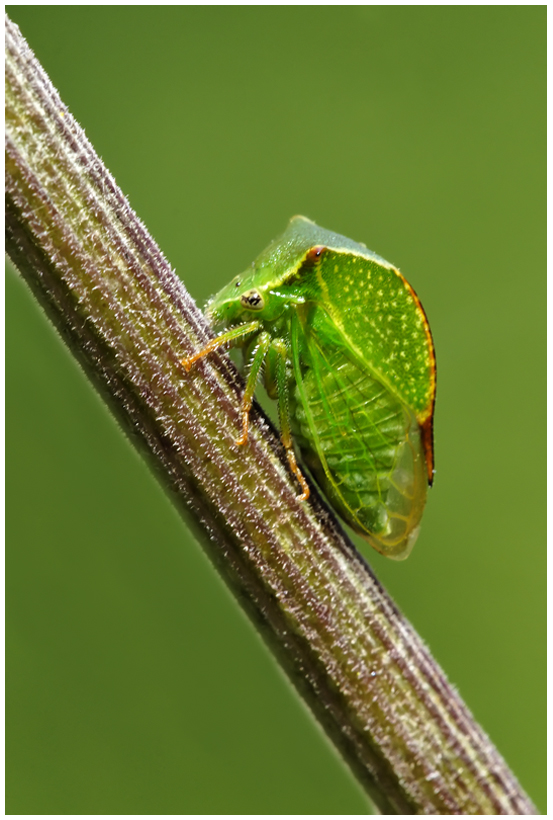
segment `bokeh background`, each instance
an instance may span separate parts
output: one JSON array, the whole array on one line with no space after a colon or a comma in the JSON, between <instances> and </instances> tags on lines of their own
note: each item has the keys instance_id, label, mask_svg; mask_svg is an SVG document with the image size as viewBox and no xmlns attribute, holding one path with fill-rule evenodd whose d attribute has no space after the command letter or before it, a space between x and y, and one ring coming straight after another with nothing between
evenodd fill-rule
<instances>
[{"instance_id":1,"label":"bokeh background","mask_svg":"<svg viewBox=\"0 0 553 820\"><path fill-rule=\"evenodd\" d=\"M430 647L538 806L545 811L545 438L544 434L545 238L544 180L545 6L192 7L20 6L8 8L69 107L199 304L249 263L297 212L365 244L400 267L420 295L431 322L438 358L436 433L437 474L417 547L407 562L398 565L371 552L372 567ZM13 814L357 814L371 811L360 789L300 702L149 472L107 412L15 273L6 276L8 501L7 578L7 812Z\"/></svg>"}]
</instances>

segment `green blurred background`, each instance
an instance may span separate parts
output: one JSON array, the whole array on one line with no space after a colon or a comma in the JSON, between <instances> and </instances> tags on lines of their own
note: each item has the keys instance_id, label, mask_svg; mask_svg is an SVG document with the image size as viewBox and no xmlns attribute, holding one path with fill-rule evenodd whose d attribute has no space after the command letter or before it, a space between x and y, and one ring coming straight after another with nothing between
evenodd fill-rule
<instances>
[{"instance_id":1,"label":"green blurred background","mask_svg":"<svg viewBox=\"0 0 553 820\"><path fill-rule=\"evenodd\" d=\"M545 811L545 439L544 435L545 245L545 6L194 7L22 6L8 8L56 87L198 303L243 269L297 212L365 244L401 268L420 296L430 319L438 355L437 472L417 548L403 565L370 553L371 566L427 643L534 800ZM7 270L8 609L7 812L14 814L356 814L370 811L362 792L301 704L143 463L136 455L16 275Z\"/></svg>"}]
</instances>

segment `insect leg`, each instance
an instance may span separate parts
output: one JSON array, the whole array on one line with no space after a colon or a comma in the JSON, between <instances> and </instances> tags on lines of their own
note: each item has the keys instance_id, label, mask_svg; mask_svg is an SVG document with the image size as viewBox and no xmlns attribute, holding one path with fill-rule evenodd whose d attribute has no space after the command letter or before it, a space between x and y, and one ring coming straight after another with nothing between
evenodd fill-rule
<instances>
[{"instance_id":1,"label":"insect leg","mask_svg":"<svg viewBox=\"0 0 553 820\"><path fill-rule=\"evenodd\" d=\"M309 498L310 490L304 477L298 466L292 442L291 430L288 401L286 367L287 353L287 348L283 339L275 339L271 345L276 354L275 373L277 385L278 407L282 442L285 448L290 468L292 472L297 478L303 493L297 499L304 501Z\"/></svg>"},{"instance_id":2,"label":"insect leg","mask_svg":"<svg viewBox=\"0 0 553 820\"><path fill-rule=\"evenodd\" d=\"M249 414L252 404L254 394L258 380L260 371L271 343L271 338L268 332L264 332L259 335L254 353L252 358L241 406L242 428L242 435L234 442L238 445L242 445L246 443L248 436Z\"/></svg>"},{"instance_id":3,"label":"insect leg","mask_svg":"<svg viewBox=\"0 0 553 820\"><path fill-rule=\"evenodd\" d=\"M240 338L259 330L261 326L260 321L255 321L232 328L220 334L213 339L201 350L189 357L182 358L181 363L187 372L189 372L193 364L200 359L217 349Z\"/></svg>"}]
</instances>

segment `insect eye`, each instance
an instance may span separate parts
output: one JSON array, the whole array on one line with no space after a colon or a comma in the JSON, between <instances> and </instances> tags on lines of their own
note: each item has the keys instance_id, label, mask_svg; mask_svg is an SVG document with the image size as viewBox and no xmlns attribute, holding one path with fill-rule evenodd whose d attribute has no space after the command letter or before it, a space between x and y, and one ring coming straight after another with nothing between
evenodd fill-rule
<instances>
[{"instance_id":1,"label":"insect eye","mask_svg":"<svg viewBox=\"0 0 553 820\"><path fill-rule=\"evenodd\" d=\"M317 263L320 259L323 253L326 249L325 246L315 246L308 251L305 258L305 263L308 265L313 265Z\"/></svg>"},{"instance_id":2,"label":"insect eye","mask_svg":"<svg viewBox=\"0 0 553 820\"><path fill-rule=\"evenodd\" d=\"M262 310L264 307L264 300L261 294L257 290L254 289L247 291L241 295L240 300L242 306L248 309L253 310Z\"/></svg>"},{"instance_id":3,"label":"insect eye","mask_svg":"<svg viewBox=\"0 0 553 820\"><path fill-rule=\"evenodd\" d=\"M235 287L238 288L241 284L240 280L237 280L235 283Z\"/></svg>"}]
</instances>

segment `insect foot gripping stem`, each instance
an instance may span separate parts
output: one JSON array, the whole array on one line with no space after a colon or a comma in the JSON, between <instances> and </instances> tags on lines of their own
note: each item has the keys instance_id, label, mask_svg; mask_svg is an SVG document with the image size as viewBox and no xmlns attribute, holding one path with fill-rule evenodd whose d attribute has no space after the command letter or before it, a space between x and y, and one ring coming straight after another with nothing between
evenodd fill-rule
<instances>
[{"instance_id":1,"label":"insect foot gripping stem","mask_svg":"<svg viewBox=\"0 0 553 820\"><path fill-rule=\"evenodd\" d=\"M190 371L194 363L203 358L224 344L220 338L215 338L208 343L203 349L188 357L185 357L180 361L187 373Z\"/></svg>"},{"instance_id":2,"label":"insect foot gripping stem","mask_svg":"<svg viewBox=\"0 0 553 820\"><path fill-rule=\"evenodd\" d=\"M285 444L287 456L291 471L297 478L302 489L302 494L296 497L298 501L306 501L310 495L310 489L301 471L298 467L294 451L291 444L287 447L285 443L283 442Z\"/></svg>"},{"instance_id":3,"label":"insect foot gripping stem","mask_svg":"<svg viewBox=\"0 0 553 820\"><path fill-rule=\"evenodd\" d=\"M249 413L251 409L252 403L251 400L247 406L243 405L241 410L242 426L242 434L239 438L234 441L237 446L241 446L245 445L248 439L249 427Z\"/></svg>"}]
</instances>

